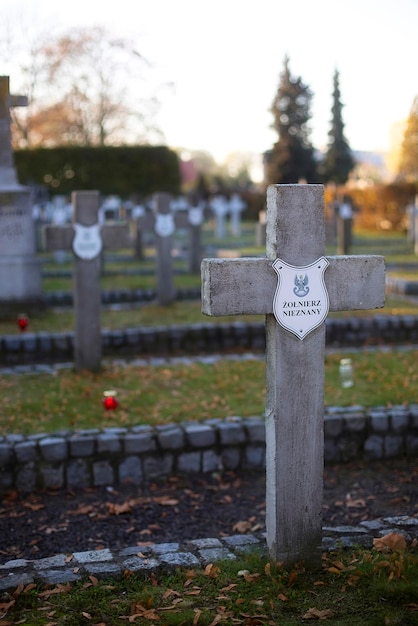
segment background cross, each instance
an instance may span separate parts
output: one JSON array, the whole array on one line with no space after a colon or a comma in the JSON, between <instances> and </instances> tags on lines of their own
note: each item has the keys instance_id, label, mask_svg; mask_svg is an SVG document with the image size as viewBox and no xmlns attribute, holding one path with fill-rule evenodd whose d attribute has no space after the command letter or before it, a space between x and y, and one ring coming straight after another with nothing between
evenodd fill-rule
<instances>
[{"instance_id":1,"label":"background cross","mask_svg":"<svg viewBox=\"0 0 418 626\"><path fill-rule=\"evenodd\" d=\"M11 137L11 123L10 108L18 106L28 106L28 99L24 96L14 96L10 94L9 83L9 76L0 76L0 187L7 186L14 186L18 185L13 159Z\"/></svg>"}]
</instances>

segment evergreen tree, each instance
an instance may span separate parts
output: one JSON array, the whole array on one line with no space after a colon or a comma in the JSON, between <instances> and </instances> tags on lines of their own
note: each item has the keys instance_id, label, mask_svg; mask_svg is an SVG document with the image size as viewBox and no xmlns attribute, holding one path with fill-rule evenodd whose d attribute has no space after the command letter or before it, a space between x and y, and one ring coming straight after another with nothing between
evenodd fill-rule
<instances>
[{"instance_id":1,"label":"evergreen tree","mask_svg":"<svg viewBox=\"0 0 418 626\"><path fill-rule=\"evenodd\" d=\"M328 133L329 139L328 147L322 168L325 182L333 182L337 184L344 184L347 180L350 172L353 168L355 164L349 145L344 136L344 125L342 117L342 110L341 95L339 85L339 73L336 69L333 79L333 98L331 128Z\"/></svg>"},{"instance_id":2,"label":"evergreen tree","mask_svg":"<svg viewBox=\"0 0 418 626\"><path fill-rule=\"evenodd\" d=\"M399 176L407 181L414 182L418 182L418 95L415 98L409 115L401 149L399 168Z\"/></svg>"},{"instance_id":3,"label":"evergreen tree","mask_svg":"<svg viewBox=\"0 0 418 626\"><path fill-rule=\"evenodd\" d=\"M266 180L268 184L281 184L296 183L302 179L313 183L316 176L316 163L314 157L314 151L310 141L310 130L308 124L311 116L310 111L312 93L299 77L293 77L290 72L289 65L289 59L286 55L284 62L284 69L281 75L278 90L272 104L271 110L274 120L272 126L280 137L271 150L266 153L265 158Z\"/></svg>"}]
</instances>

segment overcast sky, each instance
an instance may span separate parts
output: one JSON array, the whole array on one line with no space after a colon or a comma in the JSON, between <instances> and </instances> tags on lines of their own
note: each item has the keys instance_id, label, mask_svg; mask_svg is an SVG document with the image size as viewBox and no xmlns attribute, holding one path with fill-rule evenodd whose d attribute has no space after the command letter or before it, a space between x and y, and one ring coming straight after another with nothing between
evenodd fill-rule
<instances>
[{"instance_id":1,"label":"overcast sky","mask_svg":"<svg viewBox=\"0 0 418 626\"><path fill-rule=\"evenodd\" d=\"M54 0L1 0L2 15L14 20L25 19L33 30L48 30L53 36L70 27L104 25L115 34L136 40L139 51L155 65L154 76L156 84L168 81L174 83L174 89L162 90L159 96L162 101L158 122L169 146L208 150L220 161L231 151L264 152L278 137L270 128L272 117L269 109L277 88L285 54L289 55L291 73L300 76L314 93L311 125L313 143L318 149L326 145L332 102L332 82L334 70L339 69L346 136L353 150L388 150L392 125L407 118L418 89L417 48L418 0L300 0L296 2L277 0L73 0L58 2ZM11 88L14 84L10 65L3 63L0 74L11 74Z\"/></svg>"}]
</instances>

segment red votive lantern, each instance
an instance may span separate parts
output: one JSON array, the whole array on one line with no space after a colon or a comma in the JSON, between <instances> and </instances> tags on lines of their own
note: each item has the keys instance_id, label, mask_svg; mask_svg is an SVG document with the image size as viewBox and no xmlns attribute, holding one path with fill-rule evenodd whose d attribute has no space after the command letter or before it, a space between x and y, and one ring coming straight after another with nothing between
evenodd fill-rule
<instances>
[{"instance_id":1,"label":"red votive lantern","mask_svg":"<svg viewBox=\"0 0 418 626\"><path fill-rule=\"evenodd\" d=\"M116 391L112 390L108 390L103 393L103 397L102 401L103 405L106 410L114 410L118 407L118 402L116 398Z\"/></svg>"},{"instance_id":2,"label":"red votive lantern","mask_svg":"<svg viewBox=\"0 0 418 626\"><path fill-rule=\"evenodd\" d=\"M29 319L27 315L23 313L24 314L19 314L17 318L17 324L18 326L22 332L25 331L29 323Z\"/></svg>"}]
</instances>

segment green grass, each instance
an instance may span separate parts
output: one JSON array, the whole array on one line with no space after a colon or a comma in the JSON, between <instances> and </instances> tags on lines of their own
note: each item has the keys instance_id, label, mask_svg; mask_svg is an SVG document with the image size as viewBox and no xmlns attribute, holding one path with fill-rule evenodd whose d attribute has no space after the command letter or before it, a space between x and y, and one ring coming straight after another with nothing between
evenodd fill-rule
<instances>
[{"instance_id":1,"label":"green grass","mask_svg":"<svg viewBox=\"0 0 418 626\"><path fill-rule=\"evenodd\" d=\"M93 576L80 582L49 587L30 585L18 589L7 597L2 605L4 619L0 621L0 625L24 623L33 626L77 626L84 624L115 626L125 623L171 626L214 626L218 624L239 624L249 626L288 626L319 621L338 626L353 626L364 624L371 626L412 626L418 624L418 560L416 548L403 546L400 550L389 548L385 551L358 549L324 555L322 567L316 571L307 571L300 563L289 569L254 554L237 561L226 561L210 564L204 569L180 569L170 574L154 572L144 579L137 579L133 573L125 571L123 579L100 581Z\"/></svg>"},{"instance_id":2,"label":"green grass","mask_svg":"<svg viewBox=\"0 0 418 626\"><path fill-rule=\"evenodd\" d=\"M0 380L2 407L0 422L0 435L16 432L29 434L67 429L98 428L110 426L154 425L195 420L199 421L236 415L242 416L263 415L265 406L265 360L235 361L222 361L213 364L167 365L156 367L107 365L97 374L64 370L49 374L33 374L2 376ZM341 406L360 405L366 407L418 402L418 350L385 352L330 353L326 357L325 402L327 406ZM341 387L339 376L339 360L343 357L351 357L354 369L354 386L347 389ZM114 411L106 411L102 406L103 391L116 390L119 407Z\"/></svg>"},{"instance_id":3,"label":"green grass","mask_svg":"<svg viewBox=\"0 0 418 626\"><path fill-rule=\"evenodd\" d=\"M167 306L161 306L153 303L135 306L119 310L113 310L109 308L103 308L101 314L101 327L112 329L121 329L148 326L164 326L182 324L207 323L221 323L239 321L256 322L263 323L263 316L239 316L209 317L201 313L201 303L199 299L195 301L176 301ZM27 332L62 332L74 330L74 316L72 309L50 309L43 313L30 318ZM371 315L418 315L418 299L406 299L399 297L388 297L384 308L371 311L349 311L328 314L330 318L365 317ZM6 319L0 319L0 335L20 334L15 317Z\"/></svg>"}]
</instances>

